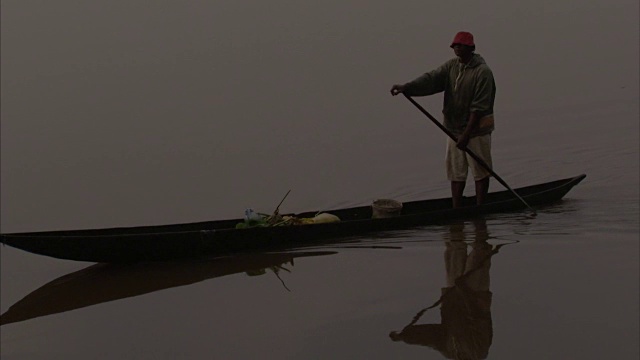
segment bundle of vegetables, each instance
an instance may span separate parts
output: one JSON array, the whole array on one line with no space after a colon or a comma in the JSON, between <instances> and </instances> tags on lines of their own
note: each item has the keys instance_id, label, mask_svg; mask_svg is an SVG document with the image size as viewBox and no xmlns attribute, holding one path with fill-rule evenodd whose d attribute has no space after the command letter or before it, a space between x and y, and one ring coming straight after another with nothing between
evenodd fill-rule
<instances>
[{"instance_id":1,"label":"bundle of vegetables","mask_svg":"<svg viewBox=\"0 0 640 360\"><path fill-rule=\"evenodd\" d=\"M237 224L236 229L242 229L256 227L283 226L297 225L314 224L338 222L341 220L336 216L328 213L320 213L313 217L309 218L300 218L293 216L280 216L279 214L269 215L256 213L260 217L245 217L245 221Z\"/></svg>"},{"instance_id":2,"label":"bundle of vegetables","mask_svg":"<svg viewBox=\"0 0 640 360\"><path fill-rule=\"evenodd\" d=\"M271 216L267 215L268 214L257 213L252 209L245 209L245 217L244 222L239 223L236 225L236 229L240 229L256 227L262 227L271 226L277 221L275 216L280 216L275 213Z\"/></svg>"},{"instance_id":3,"label":"bundle of vegetables","mask_svg":"<svg viewBox=\"0 0 640 360\"><path fill-rule=\"evenodd\" d=\"M312 224L327 223L338 222L341 220L337 216L327 213L320 213L315 216L311 218L298 218L291 216L287 216L283 217L283 221L290 225L297 225Z\"/></svg>"},{"instance_id":4,"label":"bundle of vegetables","mask_svg":"<svg viewBox=\"0 0 640 360\"><path fill-rule=\"evenodd\" d=\"M286 198L291 190L289 190L275 210L272 215L269 215L255 212L254 210L249 208L245 210L245 221L236 225L236 229L243 229L257 227L281 226L325 223L338 222L341 221L337 216L326 213L319 213L312 218L297 218L293 216L281 216L279 213L279 207Z\"/></svg>"}]
</instances>

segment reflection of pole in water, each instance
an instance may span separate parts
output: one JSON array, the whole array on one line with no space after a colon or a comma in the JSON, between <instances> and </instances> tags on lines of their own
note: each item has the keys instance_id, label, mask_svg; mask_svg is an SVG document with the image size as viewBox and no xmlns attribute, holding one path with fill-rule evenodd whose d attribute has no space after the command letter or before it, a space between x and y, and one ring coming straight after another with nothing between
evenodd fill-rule
<instances>
[{"instance_id":1,"label":"reflection of pole in water","mask_svg":"<svg viewBox=\"0 0 640 360\"><path fill-rule=\"evenodd\" d=\"M442 289L442 297L433 305L420 311L409 324L400 332L391 332L390 337L395 341L432 347L451 359L486 359L491 345L493 333L492 329L490 279L491 256L499 251L499 246L494 249L488 242L489 236L484 218L473 221L474 229L472 238L468 239L464 223L451 224L445 238L445 262L447 286ZM441 306L441 324L416 324L425 311L439 305Z\"/></svg>"},{"instance_id":2,"label":"reflection of pole in water","mask_svg":"<svg viewBox=\"0 0 640 360\"><path fill-rule=\"evenodd\" d=\"M485 221L474 221L475 231L473 241L468 245L471 249L467 255L467 243L463 241L447 241L445 253L445 263L447 267L447 288L443 289L441 313L444 336L443 348L437 349L450 359L483 359L487 357L492 342L491 293L489 289L490 285L490 273L492 246L487 242L488 234ZM465 237L464 230L457 233Z\"/></svg>"}]
</instances>

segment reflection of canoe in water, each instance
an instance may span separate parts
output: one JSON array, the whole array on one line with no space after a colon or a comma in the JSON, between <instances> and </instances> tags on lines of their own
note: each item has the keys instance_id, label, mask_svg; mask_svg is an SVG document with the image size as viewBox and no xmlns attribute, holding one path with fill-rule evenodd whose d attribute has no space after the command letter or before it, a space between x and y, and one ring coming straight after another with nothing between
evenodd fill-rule
<instances>
[{"instance_id":1,"label":"reflection of canoe in water","mask_svg":"<svg viewBox=\"0 0 640 360\"><path fill-rule=\"evenodd\" d=\"M4 244L34 253L58 258L92 262L130 262L171 259L207 255L227 255L255 251L277 251L337 237L351 236L380 231L394 230L437 223L454 219L463 219L483 214L522 210L527 207L509 191L489 193L485 205L475 207L475 197L464 198L464 208L451 209L451 198L407 202L403 204L402 213L394 217L372 219L372 206L365 206L325 211L339 217L342 221L335 223L313 224L290 226L256 227L244 229L235 228L244 219L237 219L170 225L103 229L2 234L0 241ZM573 187L584 179L585 175L521 188L514 190L531 206L550 204L559 200ZM314 217L318 212L314 211L296 215L301 218Z\"/></svg>"},{"instance_id":2,"label":"reflection of canoe in water","mask_svg":"<svg viewBox=\"0 0 640 360\"><path fill-rule=\"evenodd\" d=\"M238 273L258 274L263 273L264 269L272 268L279 269L281 266L290 271L295 259L314 256L330 255L336 253L327 251L315 251L313 252L257 254L249 254L201 261L128 264L96 264L54 280L37 289L9 308L0 318L0 325L18 322L95 305L107 302L141 295L175 287L188 285L210 279Z\"/></svg>"}]
</instances>

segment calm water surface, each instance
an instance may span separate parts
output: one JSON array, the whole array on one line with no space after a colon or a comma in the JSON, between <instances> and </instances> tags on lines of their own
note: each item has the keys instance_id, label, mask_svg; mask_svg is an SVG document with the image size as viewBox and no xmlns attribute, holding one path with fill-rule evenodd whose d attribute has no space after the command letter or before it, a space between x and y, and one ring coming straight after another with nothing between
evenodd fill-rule
<instances>
[{"instance_id":1,"label":"calm water surface","mask_svg":"<svg viewBox=\"0 0 640 360\"><path fill-rule=\"evenodd\" d=\"M346 2L318 5L242 1L226 4L129 1L117 6L22 0L2 3L1 231L8 232L179 223L241 216L247 206L269 213L289 189L293 190L280 210L292 212L369 204L373 199L386 197L404 201L449 196L443 168L444 136L404 99L387 95L392 83L407 81L452 57L448 43L457 30L474 31L479 51L495 71L498 87L497 128L493 138L495 169L513 188L586 173L588 177L559 203L538 209L538 216L514 213L352 239L293 252L184 262L121 266L58 260L0 246L0 348L2 359L635 359L640 356L639 261L640 208L638 3L626 0L523 4L502 3L429 6L423 2ZM439 115L441 96L419 100L433 115ZM494 180L491 191L503 190Z\"/></svg>"}]
</instances>

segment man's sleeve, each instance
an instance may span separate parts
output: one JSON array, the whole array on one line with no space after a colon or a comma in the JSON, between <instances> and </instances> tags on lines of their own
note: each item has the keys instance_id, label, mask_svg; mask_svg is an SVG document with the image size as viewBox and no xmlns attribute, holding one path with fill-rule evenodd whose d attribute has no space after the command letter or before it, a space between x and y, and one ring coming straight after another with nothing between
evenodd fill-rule
<instances>
[{"instance_id":1,"label":"man's sleeve","mask_svg":"<svg viewBox=\"0 0 640 360\"><path fill-rule=\"evenodd\" d=\"M405 85L404 94L411 96L425 96L430 95L444 91L446 86L446 81L448 72L446 63L436 69L426 73L414 80L406 84Z\"/></svg>"}]
</instances>

